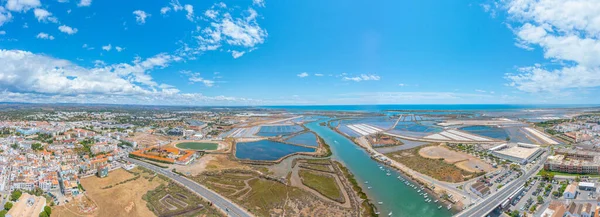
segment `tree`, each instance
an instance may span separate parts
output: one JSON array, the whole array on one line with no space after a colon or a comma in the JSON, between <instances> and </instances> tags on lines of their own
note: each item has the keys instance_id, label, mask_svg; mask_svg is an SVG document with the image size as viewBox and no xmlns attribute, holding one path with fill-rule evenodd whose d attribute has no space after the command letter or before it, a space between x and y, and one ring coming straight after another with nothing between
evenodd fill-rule
<instances>
[{"instance_id":1,"label":"tree","mask_svg":"<svg viewBox=\"0 0 600 217\"><path fill-rule=\"evenodd\" d=\"M542 204L544 201L543 197L542 196L538 196L537 199L538 204Z\"/></svg>"},{"instance_id":2,"label":"tree","mask_svg":"<svg viewBox=\"0 0 600 217\"><path fill-rule=\"evenodd\" d=\"M11 195L11 200L13 201L17 201L20 197L22 194L23 193L19 190L16 190L12 192Z\"/></svg>"},{"instance_id":3,"label":"tree","mask_svg":"<svg viewBox=\"0 0 600 217\"><path fill-rule=\"evenodd\" d=\"M4 206L4 208L6 211L10 210L13 206L14 205L10 202L6 202Z\"/></svg>"},{"instance_id":4,"label":"tree","mask_svg":"<svg viewBox=\"0 0 600 217\"><path fill-rule=\"evenodd\" d=\"M51 209L51 207L47 206L44 207L44 212L47 213L48 216L50 216L52 212Z\"/></svg>"},{"instance_id":5,"label":"tree","mask_svg":"<svg viewBox=\"0 0 600 217\"><path fill-rule=\"evenodd\" d=\"M6 217L4 216L8 213L7 212L6 210L1 210L0 213L0 217Z\"/></svg>"},{"instance_id":6,"label":"tree","mask_svg":"<svg viewBox=\"0 0 600 217\"><path fill-rule=\"evenodd\" d=\"M11 148L16 149L20 148L19 147L19 145L15 143L11 145Z\"/></svg>"},{"instance_id":7,"label":"tree","mask_svg":"<svg viewBox=\"0 0 600 217\"><path fill-rule=\"evenodd\" d=\"M34 150L39 151L43 149L42 146L43 145L39 143L35 143L33 144L32 144L31 148Z\"/></svg>"},{"instance_id":8,"label":"tree","mask_svg":"<svg viewBox=\"0 0 600 217\"><path fill-rule=\"evenodd\" d=\"M39 217L49 217L49 215L45 212L41 212L39 215Z\"/></svg>"},{"instance_id":9,"label":"tree","mask_svg":"<svg viewBox=\"0 0 600 217\"><path fill-rule=\"evenodd\" d=\"M519 211L517 210L513 210L510 214L511 217L519 217L520 215Z\"/></svg>"},{"instance_id":10,"label":"tree","mask_svg":"<svg viewBox=\"0 0 600 217\"><path fill-rule=\"evenodd\" d=\"M581 180L580 176L576 176L575 181L576 182L580 182Z\"/></svg>"}]
</instances>

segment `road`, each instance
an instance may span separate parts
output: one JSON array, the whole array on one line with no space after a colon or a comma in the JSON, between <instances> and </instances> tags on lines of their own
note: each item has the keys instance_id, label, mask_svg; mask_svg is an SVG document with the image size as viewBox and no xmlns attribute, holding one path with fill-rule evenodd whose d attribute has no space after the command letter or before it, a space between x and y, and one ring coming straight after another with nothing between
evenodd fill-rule
<instances>
[{"instance_id":1,"label":"road","mask_svg":"<svg viewBox=\"0 0 600 217\"><path fill-rule=\"evenodd\" d=\"M141 166L151 170L159 174L163 175L180 184L184 186L190 190L196 193L205 199L213 203L213 205L221 210L229 216L236 217L251 217L252 215L236 204L230 201L218 194L193 181L167 170L145 162L129 158L127 160L139 166Z\"/></svg>"},{"instance_id":2,"label":"road","mask_svg":"<svg viewBox=\"0 0 600 217\"><path fill-rule=\"evenodd\" d=\"M479 217L486 216L507 199L513 193L520 187L524 185L527 179L538 171L542 166L546 159L547 155L541 156L541 160L537 163L535 168L530 169L527 173L525 173L520 177L512 182L506 185L498 191L488 196L484 199L478 203L470 207L455 215L455 217Z\"/></svg>"}]
</instances>

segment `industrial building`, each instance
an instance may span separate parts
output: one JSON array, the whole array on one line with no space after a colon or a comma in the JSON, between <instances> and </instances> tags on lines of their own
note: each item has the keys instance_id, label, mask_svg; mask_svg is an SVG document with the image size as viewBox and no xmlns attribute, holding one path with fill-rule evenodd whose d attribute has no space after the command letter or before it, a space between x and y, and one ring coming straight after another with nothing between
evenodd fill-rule
<instances>
[{"instance_id":1,"label":"industrial building","mask_svg":"<svg viewBox=\"0 0 600 217\"><path fill-rule=\"evenodd\" d=\"M506 143L501 145L496 146L488 150L494 155L494 156L520 164L526 164L539 156L543 153L543 149L542 149L537 145L522 143Z\"/></svg>"}]
</instances>

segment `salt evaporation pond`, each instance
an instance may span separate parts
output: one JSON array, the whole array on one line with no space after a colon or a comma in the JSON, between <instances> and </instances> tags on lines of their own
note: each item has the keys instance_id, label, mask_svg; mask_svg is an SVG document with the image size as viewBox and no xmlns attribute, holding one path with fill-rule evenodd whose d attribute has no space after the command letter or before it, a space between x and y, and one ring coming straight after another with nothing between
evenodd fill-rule
<instances>
[{"instance_id":1,"label":"salt evaporation pond","mask_svg":"<svg viewBox=\"0 0 600 217\"><path fill-rule=\"evenodd\" d=\"M261 141L249 142L241 142L236 144L236 151L235 155L238 159L257 160L264 160L268 161L273 160L277 160L285 156L293 153L302 152L314 152L316 149L305 147L276 142L268 140L259 140Z\"/></svg>"},{"instance_id":2,"label":"salt evaporation pond","mask_svg":"<svg viewBox=\"0 0 600 217\"><path fill-rule=\"evenodd\" d=\"M308 132L307 133L303 133L292 137L286 140L286 142L299 145L305 145L313 147L318 147L318 144L316 136L312 133Z\"/></svg>"},{"instance_id":3,"label":"salt evaporation pond","mask_svg":"<svg viewBox=\"0 0 600 217\"><path fill-rule=\"evenodd\" d=\"M508 134L504 129L496 127L490 126L470 126L466 127L460 128L462 130L471 133L496 139L505 140L508 136Z\"/></svg>"},{"instance_id":4,"label":"salt evaporation pond","mask_svg":"<svg viewBox=\"0 0 600 217\"><path fill-rule=\"evenodd\" d=\"M283 136L302 131L303 129L302 127L295 125L282 125L280 126L262 126L259 131L256 135L266 137L274 137L278 136L283 135Z\"/></svg>"}]
</instances>

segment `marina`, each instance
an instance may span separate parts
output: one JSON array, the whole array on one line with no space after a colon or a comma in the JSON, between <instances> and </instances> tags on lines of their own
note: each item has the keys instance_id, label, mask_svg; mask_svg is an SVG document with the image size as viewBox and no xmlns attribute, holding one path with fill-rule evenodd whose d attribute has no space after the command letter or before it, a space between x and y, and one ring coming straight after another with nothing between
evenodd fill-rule
<instances>
[{"instance_id":1,"label":"marina","mask_svg":"<svg viewBox=\"0 0 600 217\"><path fill-rule=\"evenodd\" d=\"M441 204L427 202L423 199L417 199L421 196L417 191L419 186L408 180L400 173L381 164L372 159L368 153L348 139L325 126L320 126L318 121L306 124L306 127L316 133L325 140L326 143L330 145L333 152L333 157L343 162L349 168L372 201L382 202L382 204L377 203L376 206L378 212L396 216L451 216L452 212L447 209L437 209ZM376 186L373 188L368 188L371 186Z\"/></svg>"}]
</instances>

